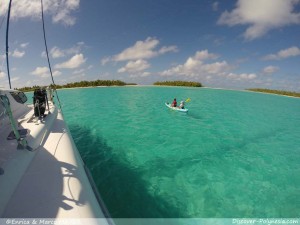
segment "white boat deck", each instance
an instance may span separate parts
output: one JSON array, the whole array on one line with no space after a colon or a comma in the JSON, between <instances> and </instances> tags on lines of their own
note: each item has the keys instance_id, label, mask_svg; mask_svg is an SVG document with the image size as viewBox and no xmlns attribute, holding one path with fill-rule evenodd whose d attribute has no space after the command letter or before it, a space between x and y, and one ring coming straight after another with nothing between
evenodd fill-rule
<instances>
[{"instance_id":1,"label":"white boat deck","mask_svg":"<svg viewBox=\"0 0 300 225\"><path fill-rule=\"evenodd\" d=\"M36 123L33 117L33 106L29 107L24 107L20 104L23 109L18 112L14 111L14 116L18 118L18 129L29 129L30 133L27 136L28 144L34 151L29 151L25 149L21 150L17 150L17 140L7 140L8 135L12 129L7 117L0 116L0 167L3 174L0 175L0 218L105 218L103 206L100 206L87 175L81 158L60 112L54 105L50 103L50 113L46 112L47 115L42 123Z\"/></svg>"}]
</instances>

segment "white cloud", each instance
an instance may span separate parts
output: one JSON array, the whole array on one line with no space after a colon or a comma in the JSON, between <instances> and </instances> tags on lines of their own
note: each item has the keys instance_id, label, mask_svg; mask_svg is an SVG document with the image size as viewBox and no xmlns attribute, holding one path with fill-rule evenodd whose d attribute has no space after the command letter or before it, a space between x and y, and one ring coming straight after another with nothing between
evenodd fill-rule
<instances>
[{"instance_id":1,"label":"white cloud","mask_svg":"<svg viewBox=\"0 0 300 225\"><path fill-rule=\"evenodd\" d=\"M252 73L248 74L245 73L241 74L240 75L241 80L242 79L251 80L256 78L258 76L256 74Z\"/></svg>"},{"instance_id":2,"label":"white cloud","mask_svg":"<svg viewBox=\"0 0 300 225\"><path fill-rule=\"evenodd\" d=\"M215 54L210 53L206 50L202 50L204 51L197 51L194 56L188 58L185 63L171 68L160 73L163 76L179 75L195 77L206 76L210 74L213 75L219 75L230 69L232 67L225 61L216 62L210 63L206 63L203 61L208 60L216 59L218 56Z\"/></svg>"},{"instance_id":3,"label":"white cloud","mask_svg":"<svg viewBox=\"0 0 300 225\"><path fill-rule=\"evenodd\" d=\"M155 54L160 55L170 52L176 52L178 51L177 46L164 46L160 49L159 49L157 53Z\"/></svg>"},{"instance_id":4,"label":"white cloud","mask_svg":"<svg viewBox=\"0 0 300 225\"><path fill-rule=\"evenodd\" d=\"M25 51L20 51L17 49L16 48L12 54L13 57L17 58L21 58L25 55Z\"/></svg>"},{"instance_id":5,"label":"white cloud","mask_svg":"<svg viewBox=\"0 0 300 225\"><path fill-rule=\"evenodd\" d=\"M215 54L207 52L209 51L207 50L203 50L201 51L197 51L194 57L197 60L202 60L213 59L217 59L219 56Z\"/></svg>"},{"instance_id":6,"label":"white cloud","mask_svg":"<svg viewBox=\"0 0 300 225\"><path fill-rule=\"evenodd\" d=\"M79 8L79 4L80 0L68 0L63 2L65 2L65 7L57 12L53 17L53 22L58 23L62 23L68 25L74 25L76 21L76 20L74 17L70 16L70 11L77 10L75 9Z\"/></svg>"},{"instance_id":7,"label":"white cloud","mask_svg":"<svg viewBox=\"0 0 300 225\"><path fill-rule=\"evenodd\" d=\"M134 73L142 71L150 67L149 63L147 61L140 59L135 61L130 61L123 67L118 70L119 73L123 73L127 72L130 73Z\"/></svg>"},{"instance_id":8,"label":"white cloud","mask_svg":"<svg viewBox=\"0 0 300 225\"><path fill-rule=\"evenodd\" d=\"M252 80L258 77L257 76L257 75L253 73L248 74L246 73L238 74L232 73L230 73L225 76L230 79L239 81L244 80Z\"/></svg>"},{"instance_id":9,"label":"white cloud","mask_svg":"<svg viewBox=\"0 0 300 225\"><path fill-rule=\"evenodd\" d=\"M81 69L73 71L73 74L81 74L85 72L85 69Z\"/></svg>"},{"instance_id":10,"label":"white cloud","mask_svg":"<svg viewBox=\"0 0 300 225\"><path fill-rule=\"evenodd\" d=\"M74 25L76 21L75 17L71 15L74 11L78 9L79 7L80 0L49 0L43 2L45 14L51 15L53 23L60 23L66 25ZM12 19L27 18L32 18L36 19L41 17L41 4L40 0L18 0L18 1L12 1L11 16ZM9 1L3 1L2 5L2 9L7 9Z\"/></svg>"},{"instance_id":11,"label":"white cloud","mask_svg":"<svg viewBox=\"0 0 300 225\"><path fill-rule=\"evenodd\" d=\"M202 82L206 82L206 84L216 86L225 86L232 87L233 83L240 85L244 85L249 86L249 83L252 83L256 81L258 77L258 75L254 73L235 73L231 71L237 67L228 64L225 60L216 60L219 58L216 54L207 52L209 50L204 50L200 51L197 51L194 55L190 57L182 64L173 67L169 69L159 73L159 75L163 76L182 77L178 79L189 80L198 80Z\"/></svg>"},{"instance_id":12,"label":"white cloud","mask_svg":"<svg viewBox=\"0 0 300 225\"><path fill-rule=\"evenodd\" d=\"M54 47L50 50L50 54L52 57L53 58L57 58L64 57L65 55L65 53L57 47L56 46Z\"/></svg>"},{"instance_id":13,"label":"white cloud","mask_svg":"<svg viewBox=\"0 0 300 225\"><path fill-rule=\"evenodd\" d=\"M152 74L149 72L140 72L142 73L138 73L130 74L129 77L132 78L137 78L150 76Z\"/></svg>"},{"instance_id":14,"label":"white cloud","mask_svg":"<svg viewBox=\"0 0 300 225\"><path fill-rule=\"evenodd\" d=\"M2 71L0 73L0 79L6 77L6 73Z\"/></svg>"},{"instance_id":15,"label":"white cloud","mask_svg":"<svg viewBox=\"0 0 300 225\"><path fill-rule=\"evenodd\" d=\"M299 56L300 54L300 49L298 47L294 46L283 50L281 50L275 54L270 54L262 58L265 60L277 60L286 59L284 58Z\"/></svg>"},{"instance_id":16,"label":"white cloud","mask_svg":"<svg viewBox=\"0 0 300 225\"><path fill-rule=\"evenodd\" d=\"M234 8L231 12L224 11L218 21L218 24L231 26L240 25L249 25L244 34L245 39L252 40L260 37L264 35L269 31L273 29L293 24L300 24L300 13L293 12L295 7L299 2L299 0L238 0L235 10Z\"/></svg>"},{"instance_id":17,"label":"white cloud","mask_svg":"<svg viewBox=\"0 0 300 225\"><path fill-rule=\"evenodd\" d=\"M53 72L53 75L54 77L59 76L62 74L60 71L57 70Z\"/></svg>"},{"instance_id":18,"label":"white cloud","mask_svg":"<svg viewBox=\"0 0 300 225\"><path fill-rule=\"evenodd\" d=\"M73 71L72 74L85 74L85 72L93 68L93 66L91 65L87 66L89 67L84 68L80 68L76 70Z\"/></svg>"},{"instance_id":19,"label":"white cloud","mask_svg":"<svg viewBox=\"0 0 300 225\"><path fill-rule=\"evenodd\" d=\"M272 74L278 71L280 69L278 67L274 66L268 66L263 69L263 74Z\"/></svg>"},{"instance_id":20,"label":"white cloud","mask_svg":"<svg viewBox=\"0 0 300 225\"><path fill-rule=\"evenodd\" d=\"M60 49L59 47L55 46L50 50L50 54L52 58L60 58L68 56L66 55L78 54L80 53L82 49L85 45L85 43L83 42L78 42L77 44L70 48L66 49ZM46 57L46 53L44 52L42 52L42 57Z\"/></svg>"},{"instance_id":21,"label":"white cloud","mask_svg":"<svg viewBox=\"0 0 300 225\"><path fill-rule=\"evenodd\" d=\"M65 62L58 64L55 65L55 68L58 69L74 69L79 67L83 64L84 64L86 60L83 55L84 54L77 54L72 57L72 58Z\"/></svg>"},{"instance_id":22,"label":"white cloud","mask_svg":"<svg viewBox=\"0 0 300 225\"><path fill-rule=\"evenodd\" d=\"M47 67L38 67L32 72L31 73L31 74L42 77L48 77L50 73L49 72L49 68Z\"/></svg>"},{"instance_id":23,"label":"white cloud","mask_svg":"<svg viewBox=\"0 0 300 225\"><path fill-rule=\"evenodd\" d=\"M13 77L11 80L11 82L14 82L20 79L20 77Z\"/></svg>"},{"instance_id":24,"label":"white cloud","mask_svg":"<svg viewBox=\"0 0 300 225\"><path fill-rule=\"evenodd\" d=\"M111 61L111 57L106 57L101 60L101 64L104 66L105 65L109 62Z\"/></svg>"},{"instance_id":25,"label":"white cloud","mask_svg":"<svg viewBox=\"0 0 300 225\"><path fill-rule=\"evenodd\" d=\"M141 75L141 77L145 77L151 75L151 73L149 72L143 72Z\"/></svg>"},{"instance_id":26,"label":"white cloud","mask_svg":"<svg viewBox=\"0 0 300 225\"><path fill-rule=\"evenodd\" d=\"M32 72L30 73L37 76L38 76L42 78L45 78L50 76L50 72L48 67L38 67ZM53 76L57 76L61 75L61 72L56 70L55 72L54 70L53 74L52 72Z\"/></svg>"},{"instance_id":27,"label":"white cloud","mask_svg":"<svg viewBox=\"0 0 300 225\"><path fill-rule=\"evenodd\" d=\"M214 2L212 5L213 12L214 11L218 11L219 7L219 2Z\"/></svg>"},{"instance_id":28,"label":"white cloud","mask_svg":"<svg viewBox=\"0 0 300 225\"><path fill-rule=\"evenodd\" d=\"M86 74L84 73L79 73L81 74L76 74L72 76L68 77L68 79L67 80L63 80L63 83L69 82L70 79L75 80L79 81L77 80L83 80L86 76Z\"/></svg>"},{"instance_id":29,"label":"white cloud","mask_svg":"<svg viewBox=\"0 0 300 225\"><path fill-rule=\"evenodd\" d=\"M148 37L145 41L138 41L132 46L124 50L120 53L116 55L111 58L108 57L102 60L102 63L105 63L110 60L115 61L125 61L129 60L146 59L152 58L166 53L169 52L174 52L178 51L177 47L175 46L164 46L161 48L157 50L156 48L157 48L159 44L159 40L155 38Z\"/></svg>"},{"instance_id":30,"label":"white cloud","mask_svg":"<svg viewBox=\"0 0 300 225\"><path fill-rule=\"evenodd\" d=\"M21 49L22 48L26 48L29 44L28 42L26 43L24 43L20 44Z\"/></svg>"}]
</instances>

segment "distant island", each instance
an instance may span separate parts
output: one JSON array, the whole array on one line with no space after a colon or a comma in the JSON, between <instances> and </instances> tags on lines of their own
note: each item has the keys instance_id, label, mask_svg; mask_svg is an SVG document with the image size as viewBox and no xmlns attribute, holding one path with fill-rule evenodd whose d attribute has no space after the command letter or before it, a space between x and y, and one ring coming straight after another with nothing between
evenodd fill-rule
<instances>
[{"instance_id":1,"label":"distant island","mask_svg":"<svg viewBox=\"0 0 300 225\"><path fill-rule=\"evenodd\" d=\"M126 83L122 81L118 80L97 80L93 81L83 81L71 83L68 83L64 85L55 85L55 87L56 89L69 88L90 87L103 86L118 86L133 85L137 85L134 83ZM19 88L18 90L25 92L33 91L37 88L39 88L39 86L34 86L32 87L27 87ZM51 83L50 87L54 88L54 85L52 84Z\"/></svg>"},{"instance_id":2,"label":"distant island","mask_svg":"<svg viewBox=\"0 0 300 225\"><path fill-rule=\"evenodd\" d=\"M126 83L122 81L118 80L96 80L94 81L83 81L71 83L68 83L64 85L56 85L54 86L53 84L49 85L52 88L58 89L67 88L91 87L104 86L119 86L134 85L138 85L135 83ZM175 86L194 87L203 87L203 86L200 82L184 81L158 81L154 83L153 84L153 85L162 86ZM281 90L277 90L258 88L251 88L246 90L255 92L259 92L266 93L282 95L296 97L300 97L300 93L288 91ZM20 91L27 92L33 91L38 88L40 88L40 86L36 86L36 85L31 87L15 88Z\"/></svg>"},{"instance_id":3,"label":"distant island","mask_svg":"<svg viewBox=\"0 0 300 225\"><path fill-rule=\"evenodd\" d=\"M166 86L178 86L195 87L203 87L201 83L199 82L183 81L160 81L162 82L157 82L153 83L153 85Z\"/></svg>"},{"instance_id":4,"label":"distant island","mask_svg":"<svg viewBox=\"0 0 300 225\"><path fill-rule=\"evenodd\" d=\"M64 85L56 85L54 86L53 84L49 85L52 88L58 89L67 88L91 87L104 86L117 86L134 85L138 85L135 83L126 83L122 81L118 80L96 80L94 81L83 81L71 83L68 83ZM201 83L197 82L183 81L163 81L161 82L156 82L152 84L154 85L169 86L177 86L196 87L203 87ZM17 88L17 90L25 92L35 91L34 90L41 87L36 85L31 87L27 87Z\"/></svg>"},{"instance_id":5,"label":"distant island","mask_svg":"<svg viewBox=\"0 0 300 225\"><path fill-rule=\"evenodd\" d=\"M300 93L287 91L279 90L264 89L258 88L253 88L249 89L245 89L249 91L259 92L268 93L281 95L290 96L296 97L300 97Z\"/></svg>"}]
</instances>

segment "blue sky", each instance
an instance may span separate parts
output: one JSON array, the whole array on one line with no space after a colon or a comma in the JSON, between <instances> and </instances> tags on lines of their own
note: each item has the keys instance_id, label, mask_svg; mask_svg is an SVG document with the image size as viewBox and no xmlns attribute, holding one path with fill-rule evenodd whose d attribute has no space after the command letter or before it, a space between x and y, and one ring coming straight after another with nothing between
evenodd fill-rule
<instances>
[{"instance_id":1,"label":"blue sky","mask_svg":"<svg viewBox=\"0 0 300 225\"><path fill-rule=\"evenodd\" d=\"M300 0L243 0L225 1L195 0L95 0L44 0L45 17L48 46L55 82L61 84L83 80L114 79L141 84L151 84L156 81L171 80L179 80L198 81L207 87L242 89L255 87L296 91L300 92ZM41 20L40 0L13 0L9 36L10 68L12 87L18 87L50 84L51 80L45 56ZM5 35L8 0L0 3L0 23L4 19L0 32L0 86L8 87L8 83L5 59Z\"/></svg>"}]
</instances>

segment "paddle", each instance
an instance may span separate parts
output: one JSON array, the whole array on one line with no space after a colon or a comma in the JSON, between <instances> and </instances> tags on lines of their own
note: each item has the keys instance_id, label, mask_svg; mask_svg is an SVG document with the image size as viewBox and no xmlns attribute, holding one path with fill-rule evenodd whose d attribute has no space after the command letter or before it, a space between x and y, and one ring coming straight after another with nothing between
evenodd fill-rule
<instances>
[{"instance_id":1,"label":"paddle","mask_svg":"<svg viewBox=\"0 0 300 225\"><path fill-rule=\"evenodd\" d=\"M184 101L187 103L191 101L191 100L192 99L188 98Z\"/></svg>"}]
</instances>

